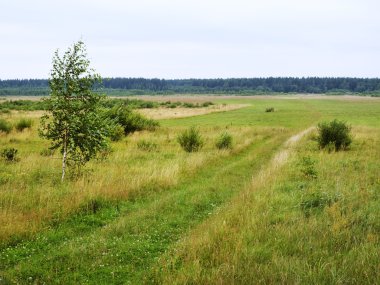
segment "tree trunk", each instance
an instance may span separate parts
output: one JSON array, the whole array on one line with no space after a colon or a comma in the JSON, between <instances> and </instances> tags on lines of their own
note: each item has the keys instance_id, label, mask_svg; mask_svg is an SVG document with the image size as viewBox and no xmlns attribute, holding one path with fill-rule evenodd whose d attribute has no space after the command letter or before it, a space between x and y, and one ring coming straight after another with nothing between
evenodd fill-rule
<instances>
[{"instance_id":1,"label":"tree trunk","mask_svg":"<svg viewBox=\"0 0 380 285\"><path fill-rule=\"evenodd\" d=\"M65 176L66 165L67 155L67 132L65 133L64 142L63 151L62 168L62 174L61 181L63 181Z\"/></svg>"}]
</instances>

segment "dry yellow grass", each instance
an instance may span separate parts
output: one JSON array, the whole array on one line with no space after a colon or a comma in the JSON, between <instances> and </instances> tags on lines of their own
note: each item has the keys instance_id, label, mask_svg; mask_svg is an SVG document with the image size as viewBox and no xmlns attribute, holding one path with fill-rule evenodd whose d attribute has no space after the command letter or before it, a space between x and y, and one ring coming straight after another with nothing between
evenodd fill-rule
<instances>
[{"instance_id":1,"label":"dry yellow grass","mask_svg":"<svg viewBox=\"0 0 380 285\"><path fill-rule=\"evenodd\" d=\"M10 101L23 100L27 100L36 101L40 100L46 96L23 96L19 95L21 96L0 96L0 100L5 101Z\"/></svg>"},{"instance_id":2,"label":"dry yellow grass","mask_svg":"<svg viewBox=\"0 0 380 285\"><path fill-rule=\"evenodd\" d=\"M88 172L78 179L73 181L59 182L61 162L61 155L57 152L52 156L42 156L40 152L48 147L48 142L37 137L38 119L42 112L12 112L9 116L9 121L15 121L20 117L32 118L34 122L32 129L21 132L12 131L9 135L0 134L0 142L2 147L16 147L19 151L20 162L14 163L7 163L0 161L1 180L0 189L0 241L5 241L14 236L32 235L52 220L59 221L82 207L91 200L99 198L114 201L140 195L145 195L152 191L160 191L177 184L183 175L190 175L209 162L221 156L228 156L245 148L251 143L253 138L258 138L267 130L258 131L248 127L231 128L227 130L234 136L234 150L220 151L215 149L214 142L223 129L216 127L204 128L201 132L205 139L206 144L201 152L189 155L182 150L176 140L178 134L183 128L161 128L153 133L147 132L137 132L122 141L112 144L113 151L108 159L104 161L92 161L88 166ZM138 149L137 144L142 139L153 142L158 145L158 150L149 152Z\"/></svg>"}]
</instances>

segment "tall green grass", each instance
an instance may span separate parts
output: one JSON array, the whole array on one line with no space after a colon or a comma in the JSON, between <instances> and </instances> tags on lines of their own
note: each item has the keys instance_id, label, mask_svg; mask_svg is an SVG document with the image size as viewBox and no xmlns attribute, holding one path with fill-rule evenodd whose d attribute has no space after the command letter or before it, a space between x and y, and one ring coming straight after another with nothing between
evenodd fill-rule
<instances>
[{"instance_id":1,"label":"tall green grass","mask_svg":"<svg viewBox=\"0 0 380 285\"><path fill-rule=\"evenodd\" d=\"M310 138L305 139L295 151L290 164L271 171L270 175L254 177L251 184L247 189L226 205L214 216L194 229L164 257L160 261L153 275L157 283L172 284L313 284L376 284L380 278L378 269L380 244L380 199L380 182L378 174L380 150L377 146L380 142L380 129L358 127L353 129L355 140L350 151L333 153L319 150L317 143ZM304 175L305 156L315 161L313 168L317 176Z\"/></svg>"}]
</instances>

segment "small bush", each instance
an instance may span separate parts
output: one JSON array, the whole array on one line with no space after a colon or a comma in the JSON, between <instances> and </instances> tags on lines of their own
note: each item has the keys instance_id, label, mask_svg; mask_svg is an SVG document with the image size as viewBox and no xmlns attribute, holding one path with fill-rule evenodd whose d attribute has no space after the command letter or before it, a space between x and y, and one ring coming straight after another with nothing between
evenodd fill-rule
<instances>
[{"instance_id":1,"label":"small bush","mask_svg":"<svg viewBox=\"0 0 380 285\"><path fill-rule=\"evenodd\" d=\"M304 156L306 157L302 157L300 164L299 164L301 168L301 172L305 177L314 179L318 177L317 170L316 172L315 165L316 161L309 156Z\"/></svg>"},{"instance_id":2,"label":"small bush","mask_svg":"<svg viewBox=\"0 0 380 285\"><path fill-rule=\"evenodd\" d=\"M0 132L3 132L7 134L11 132L12 129L12 125L10 123L3 119L0 119Z\"/></svg>"},{"instance_id":3,"label":"small bush","mask_svg":"<svg viewBox=\"0 0 380 285\"><path fill-rule=\"evenodd\" d=\"M268 107L270 108L266 108L265 112L273 112L276 110L272 107Z\"/></svg>"},{"instance_id":4,"label":"small bush","mask_svg":"<svg viewBox=\"0 0 380 285\"><path fill-rule=\"evenodd\" d=\"M158 146L156 143L144 140L141 140L137 142L137 145L138 149L145 151L153 151L157 150Z\"/></svg>"},{"instance_id":5,"label":"small bush","mask_svg":"<svg viewBox=\"0 0 380 285\"><path fill-rule=\"evenodd\" d=\"M4 148L1 153L1 157L3 157L6 161L10 162L14 162L18 160L17 155L18 150L14 148Z\"/></svg>"},{"instance_id":6,"label":"small bush","mask_svg":"<svg viewBox=\"0 0 380 285\"><path fill-rule=\"evenodd\" d=\"M167 105L168 108L173 108L171 109L177 108L178 105L176 104L172 104L174 103Z\"/></svg>"},{"instance_id":7,"label":"small bush","mask_svg":"<svg viewBox=\"0 0 380 285\"><path fill-rule=\"evenodd\" d=\"M348 148L352 141L350 134L351 128L344 122L335 119L330 122L325 122L319 123L317 128L318 130L318 135L317 140L319 145L321 149L333 147L336 151L343 149L344 150Z\"/></svg>"},{"instance_id":8,"label":"small bush","mask_svg":"<svg viewBox=\"0 0 380 285\"><path fill-rule=\"evenodd\" d=\"M157 104L154 103L149 101L143 101L142 103L141 101L139 108L153 108L157 107Z\"/></svg>"},{"instance_id":9,"label":"small bush","mask_svg":"<svg viewBox=\"0 0 380 285\"><path fill-rule=\"evenodd\" d=\"M27 119L23 118L21 119L17 122L15 126L16 130L21 132L22 131L25 129L30 128L31 128L32 124L32 120L31 119Z\"/></svg>"},{"instance_id":10,"label":"small bush","mask_svg":"<svg viewBox=\"0 0 380 285\"><path fill-rule=\"evenodd\" d=\"M122 106L117 106L107 111L104 115L104 119L108 120L115 125L120 125L124 130L124 134L127 135L136 131L147 130L152 131L156 129L159 125L157 121L147 118L138 113L131 110L130 108Z\"/></svg>"},{"instance_id":11,"label":"small bush","mask_svg":"<svg viewBox=\"0 0 380 285\"><path fill-rule=\"evenodd\" d=\"M202 148L203 146L203 141L200 134L199 135L199 130L194 127L189 128L191 129L186 130L179 135L177 139L177 140L183 149L187 152L196 152Z\"/></svg>"},{"instance_id":12,"label":"small bush","mask_svg":"<svg viewBox=\"0 0 380 285\"><path fill-rule=\"evenodd\" d=\"M115 126L110 127L109 133L109 137L111 140L112 141L119 141L123 138L124 134L124 129L121 125L117 124L113 125Z\"/></svg>"},{"instance_id":13,"label":"small bush","mask_svg":"<svg viewBox=\"0 0 380 285\"><path fill-rule=\"evenodd\" d=\"M213 105L214 105L214 103L209 101L207 101L203 103L202 104L201 106L203 107L207 107Z\"/></svg>"},{"instance_id":14,"label":"small bush","mask_svg":"<svg viewBox=\"0 0 380 285\"><path fill-rule=\"evenodd\" d=\"M200 107L198 106L200 105L189 102L185 102L184 104L183 102L183 107L188 108L193 108Z\"/></svg>"},{"instance_id":15,"label":"small bush","mask_svg":"<svg viewBox=\"0 0 380 285\"><path fill-rule=\"evenodd\" d=\"M0 113L5 114L9 114L12 112L8 109L6 108L4 109L0 109Z\"/></svg>"},{"instance_id":16,"label":"small bush","mask_svg":"<svg viewBox=\"0 0 380 285\"><path fill-rule=\"evenodd\" d=\"M330 206L334 203L340 200L341 198L339 194L333 194L322 192L313 192L305 195L302 200L300 204L301 209L304 213L306 217L309 217L312 212L314 211L318 211L323 210L326 206Z\"/></svg>"},{"instance_id":17,"label":"small bush","mask_svg":"<svg viewBox=\"0 0 380 285\"><path fill-rule=\"evenodd\" d=\"M231 149L232 147L232 137L229 133L225 132L218 137L218 138L216 142L216 147L219 149Z\"/></svg>"}]
</instances>

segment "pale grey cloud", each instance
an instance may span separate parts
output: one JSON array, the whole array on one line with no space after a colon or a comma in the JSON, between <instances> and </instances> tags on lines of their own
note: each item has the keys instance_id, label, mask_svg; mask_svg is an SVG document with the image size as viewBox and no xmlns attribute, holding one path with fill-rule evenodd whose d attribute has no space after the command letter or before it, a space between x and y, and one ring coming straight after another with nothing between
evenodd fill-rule
<instances>
[{"instance_id":1,"label":"pale grey cloud","mask_svg":"<svg viewBox=\"0 0 380 285\"><path fill-rule=\"evenodd\" d=\"M246 0L224 1L207 0L177 1L167 0L111 1L89 0L43 1L10 0L2 3L0 23L0 79L13 78L48 78L53 53L56 48L63 50L82 37L86 43L93 66L104 76L177 78L202 77L316 76L344 76L377 77L380 64L380 20L377 16L380 4L373 0L321 0L317 1L283 0L250 1Z\"/></svg>"}]
</instances>

